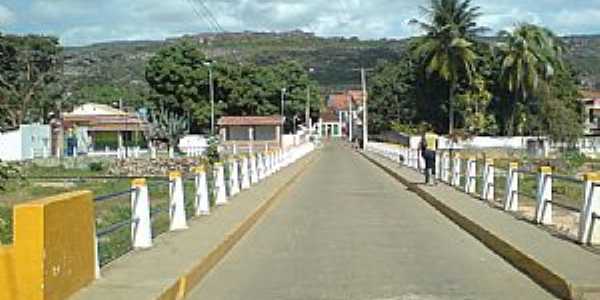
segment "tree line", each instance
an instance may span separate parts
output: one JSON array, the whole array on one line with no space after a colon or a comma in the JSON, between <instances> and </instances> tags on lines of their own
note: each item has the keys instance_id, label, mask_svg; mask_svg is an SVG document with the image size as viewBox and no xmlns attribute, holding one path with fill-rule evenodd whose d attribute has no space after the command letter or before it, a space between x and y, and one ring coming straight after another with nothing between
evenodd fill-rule
<instances>
[{"instance_id":1,"label":"tree line","mask_svg":"<svg viewBox=\"0 0 600 300\"><path fill-rule=\"evenodd\" d=\"M556 141L573 142L583 134L583 108L578 90L578 84L573 67L563 60L565 48L559 37L544 27L525 23L517 24L512 31L502 31L494 38L484 36L490 29L478 25L477 21L482 15L480 7L472 5L471 0L431 0L428 6L422 8L424 15L424 20L413 19L410 23L424 32L422 36L411 39L407 52L398 61L383 61L379 62L370 81L370 109L372 131L403 130L421 131L431 130L456 136L467 135L548 135Z\"/></svg>"}]
</instances>

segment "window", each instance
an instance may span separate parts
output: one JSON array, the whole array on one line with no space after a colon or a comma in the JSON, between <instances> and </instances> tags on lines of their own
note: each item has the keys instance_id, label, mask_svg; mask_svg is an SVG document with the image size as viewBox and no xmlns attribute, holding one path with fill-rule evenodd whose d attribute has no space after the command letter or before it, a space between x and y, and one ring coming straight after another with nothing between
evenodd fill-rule
<instances>
[{"instance_id":1,"label":"window","mask_svg":"<svg viewBox=\"0 0 600 300\"><path fill-rule=\"evenodd\" d=\"M276 126L256 126L255 129L255 140L258 141L272 141L277 140L276 131Z\"/></svg>"}]
</instances>

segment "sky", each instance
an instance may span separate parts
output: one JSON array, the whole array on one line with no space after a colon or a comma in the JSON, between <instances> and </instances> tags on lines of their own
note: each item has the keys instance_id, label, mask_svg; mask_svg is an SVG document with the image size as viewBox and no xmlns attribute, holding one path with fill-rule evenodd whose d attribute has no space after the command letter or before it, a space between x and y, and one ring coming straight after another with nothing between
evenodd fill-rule
<instances>
[{"instance_id":1,"label":"sky","mask_svg":"<svg viewBox=\"0 0 600 300\"><path fill-rule=\"evenodd\" d=\"M298 29L313 32L320 36L356 36L362 39L405 38L419 34L418 29L407 23L413 18L419 18L423 16L419 7L428 3L427 0L190 0L0 0L0 32L49 34L59 37L64 46L76 46L116 40L160 40L185 34L214 31L205 20L203 2L222 28L227 31L286 31ZM495 31L509 29L519 22L527 22L545 26L561 35L578 34L600 34L600 0L473 0L474 5L480 6L483 14L478 23Z\"/></svg>"}]
</instances>

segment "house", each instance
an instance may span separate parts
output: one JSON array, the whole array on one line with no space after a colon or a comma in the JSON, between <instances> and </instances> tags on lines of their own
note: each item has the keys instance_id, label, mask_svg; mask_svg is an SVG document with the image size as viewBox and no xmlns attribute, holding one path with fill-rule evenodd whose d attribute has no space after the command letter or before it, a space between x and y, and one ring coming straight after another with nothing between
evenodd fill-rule
<instances>
[{"instance_id":1,"label":"house","mask_svg":"<svg viewBox=\"0 0 600 300\"><path fill-rule=\"evenodd\" d=\"M600 136L600 91L580 91L583 96L582 101L584 105L585 109L585 136Z\"/></svg>"},{"instance_id":2,"label":"house","mask_svg":"<svg viewBox=\"0 0 600 300\"><path fill-rule=\"evenodd\" d=\"M356 90L348 90L343 92L330 95L327 104L328 111L323 114L320 122L321 126L326 126L321 128L320 132L325 133L326 136L333 136L335 137L344 135L348 136L351 132L353 136L357 136L358 131L356 127L362 125L362 121L359 117L362 111L363 103L363 95L362 91ZM352 125L352 131L350 128Z\"/></svg>"},{"instance_id":3,"label":"house","mask_svg":"<svg viewBox=\"0 0 600 300\"><path fill-rule=\"evenodd\" d=\"M48 158L51 154L51 130L49 125L33 124L28 125L20 125L18 129L8 131L0 133L0 156L0 160L5 161L19 161L37 158Z\"/></svg>"},{"instance_id":4,"label":"house","mask_svg":"<svg viewBox=\"0 0 600 300\"><path fill-rule=\"evenodd\" d=\"M249 152L253 150L271 148L281 148L282 144L282 128L284 120L282 116L276 115L271 116L229 116L223 117L218 120L219 132L223 147L231 149L235 148L238 152Z\"/></svg>"},{"instance_id":5,"label":"house","mask_svg":"<svg viewBox=\"0 0 600 300\"><path fill-rule=\"evenodd\" d=\"M120 149L125 146L129 147L134 146L144 146L147 144L143 133L147 130L148 124L136 114L123 111L107 105L92 103L89 103L76 107L72 112L63 114L61 127L62 129L62 138L56 138L64 141L58 143L64 146L66 140L66 154L72 154L74 150L80 153L85 153Z\"/></svg>"}]
</instances>

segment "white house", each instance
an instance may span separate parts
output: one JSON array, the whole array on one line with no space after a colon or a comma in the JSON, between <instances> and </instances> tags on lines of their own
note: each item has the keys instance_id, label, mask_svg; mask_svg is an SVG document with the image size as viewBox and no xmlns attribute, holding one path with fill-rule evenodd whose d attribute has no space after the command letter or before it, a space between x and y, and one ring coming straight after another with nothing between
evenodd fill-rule
<instances>
[{"instance_id":1,"label":"white house","mask_svg":"<svg viewBox=\"0 0 600 300\"><path fill-rule=\"evenodd\" d=\"M7 161L19 161L37 158L46 158L50 156L51 150L51 130L49 125L33 124L28 125L21 125L19 129L0 133L0 160Z\"/></svg>"}]
</instances>

